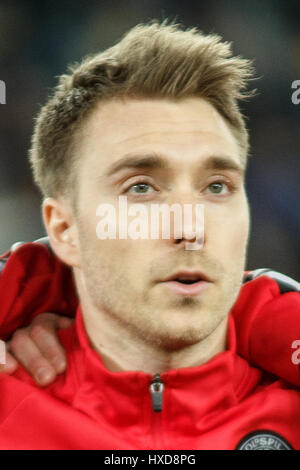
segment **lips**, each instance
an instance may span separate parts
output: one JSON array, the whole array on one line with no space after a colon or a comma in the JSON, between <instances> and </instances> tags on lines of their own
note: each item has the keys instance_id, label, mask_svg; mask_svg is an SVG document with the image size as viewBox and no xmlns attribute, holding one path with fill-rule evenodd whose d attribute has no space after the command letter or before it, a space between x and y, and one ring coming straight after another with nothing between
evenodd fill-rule
<instances>
[{"instance_id":1,"label":"lips","mask_svg":"<svg viewBox=\"0 0 300 470\"><path fill-rule=\"evenodd\" d=\"M197 271L193 271L181 270L172 275L165 280L166 281L176 281L183 282L189 284L194 282L203 281L201 280L210 282L212 281L208 278L208 276L201 272Z\"/></svg>"},{"instance_id":2,"label":"lips","mask_svg":"<svg viewBox=\"0 0 300 470\"><path fill-rule=\"evenodd\" d=\"M173 292L179 295L186 296L195 296L200 294L210 286L212 281L208 276L203 273L197 271L197 272L188 271L184 270L185 271L180 271L174 274L163 281L163 285Z\"/></svg>"}]
</instances>

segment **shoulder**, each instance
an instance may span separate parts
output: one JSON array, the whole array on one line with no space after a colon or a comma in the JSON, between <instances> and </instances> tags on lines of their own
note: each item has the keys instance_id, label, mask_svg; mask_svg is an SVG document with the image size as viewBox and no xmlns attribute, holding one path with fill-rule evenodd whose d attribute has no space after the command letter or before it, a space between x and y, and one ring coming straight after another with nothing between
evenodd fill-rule
<instances>
[{"instance_id":1,"label":"shoulder","mask_svg":"<svg viewBox=\"0 0 300 470\"><path fill-rule=\"evenodd\" d=\"M0 424L2 424L6 418L14 412L24 400L30 396L36 391L36 387L28 382L22 381L17 377L17 374L13 375L7 375L1 372L0 377L0 392L1 396L0 417Z\"/></svg>"},{"instance_id":2,"label":"shoulder","mask_svg":"<svg viewBox=\"0 0 300 470\"><path fill-rule=\"evenodd\" d=\"M38 239L33 242L17 242L12 245L8 251L1 256L0 257L0 276L12 255L21 247L30 247L33 254L33 248L38 246L42 246L47 249L47 251L51 254L53 254L50 244L49 239L49 237L43 237Z\"/></svg>"},{"instance_id":3,"label":"shoulder","mask_svg":"<svg viewBox=\"0 0 300 470\"><path fill-rule=\"evenodd\" d=\"M279 294L284 294L290 292L296 292L300 293L300 283L288 276L277 271L273 270L269 268L261 268L250 271L244 272L243 285L256 279L261 279L263 278L267 280L271 281L277 285L279 289Z\"/></svg>"}]
</instances>

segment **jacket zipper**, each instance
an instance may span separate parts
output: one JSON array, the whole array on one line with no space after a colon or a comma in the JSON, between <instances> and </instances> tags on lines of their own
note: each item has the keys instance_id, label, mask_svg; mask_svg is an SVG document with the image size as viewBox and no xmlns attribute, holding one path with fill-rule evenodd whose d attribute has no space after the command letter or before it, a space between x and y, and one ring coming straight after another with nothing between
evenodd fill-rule
<instances>
[{"instance_id":1,"label":"jacket zipper","mask_svg":"<svg viewBox=\"0 0 300 470\"><path fill-rule=\"evenodd\" d=\"M156 412L161 412L162 410L163 394L164 389L164 385L161 379L159 374L155 374L153 379L150 385L150 392L151 394L153 411Z\"/></svg>"},{"instance_id":2,"label":"jacket zipper","mask_svg":"<svg viewBox=\"0 0 300 470\"><path fill-rule=\"evenodd\" d=\"M153 439L154 449L160 448L162 444L161 421L161 414L163 402L164 383L163 383L159 374L155 374L149 388L152 400L152 408L154 412L152 416L152 421Z\"/></svg>"}]
</instances>

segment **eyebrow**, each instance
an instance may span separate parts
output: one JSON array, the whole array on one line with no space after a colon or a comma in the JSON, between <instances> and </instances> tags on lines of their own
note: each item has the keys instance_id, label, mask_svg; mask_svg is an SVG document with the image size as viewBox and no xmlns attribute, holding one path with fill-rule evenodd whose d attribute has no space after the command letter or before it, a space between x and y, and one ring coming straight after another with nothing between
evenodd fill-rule
<instances>
[{"instance_id":1,"label":"eyebrow","mask_svg":"<svg viewBox=\"0 0 300 470\"><path fill-rule=\"evenodd\" d=\"M161 169L165 169L170 168L166 158L155 154L147 154L143 155L137 154L128 154L122 158L122 159L111 165L106 173L107 176L109 176L120 171L124 169L136 169L140 168Z\"/></svg>"},{"instance_id":2,"label":"eyebrow","mask_svg":"<svg viewBox=\"0 0 300 470\"><path fill-rule=\"evenodd\" d=\"M245 171L245 169L241 163L238 163L234 161L231 157L215 156L210 156L205 160L201 166L202 167L207 170L212 170L216 169L225 170L229 170L234 171L242 175Z\"/></svg>"},{"instance_id":3,"label":"eyebrow","mask_svg":"<svg viewBox=\"0 0 300 470\"><path fill-rule=\"evenodd\" d=\"M143 155L139 154L127 154L120 160L112 164L106 172L106 176L110 176L122 170L127 169L169 169L170 167L169 161L165 156L152 153ZM229 156L219 156L211 155L204 160L198 167L205 170L229 170L234 171L242 175L245 171L244 167L240 164L236 162Z\"/></svg>"}]
</instances>

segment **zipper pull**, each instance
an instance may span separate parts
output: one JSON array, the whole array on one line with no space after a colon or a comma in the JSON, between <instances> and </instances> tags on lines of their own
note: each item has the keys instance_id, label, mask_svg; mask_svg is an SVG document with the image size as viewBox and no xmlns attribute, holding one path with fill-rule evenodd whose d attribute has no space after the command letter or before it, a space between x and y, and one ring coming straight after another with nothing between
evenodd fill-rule
<instances>
[{"instance_id":1,"label":"zipper pull","mask_svg":"<svg viewBox=\"0 0 300 470\"><path fill-rule=\"evenodd\" d=\"M153 411L158 412L162 411L162 402L163 396L164 386L163 382L162 382L159 374L155 374L153 380L150 385L150 391L152 399Z\"/></svg>"}]
</instances>

